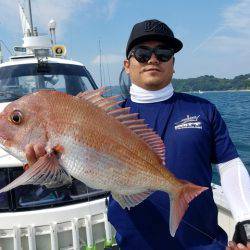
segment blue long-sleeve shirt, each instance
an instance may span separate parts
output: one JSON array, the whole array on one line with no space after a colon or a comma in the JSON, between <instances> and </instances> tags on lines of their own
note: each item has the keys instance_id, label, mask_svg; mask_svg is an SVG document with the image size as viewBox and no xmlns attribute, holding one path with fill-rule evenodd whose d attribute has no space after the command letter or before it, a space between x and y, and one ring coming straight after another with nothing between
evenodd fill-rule
<instances>
[{"instance_id":1,"label":"blue long-sleeve shirt","mask_svg":"<svg viewBox=\"0 0 250 250\"><path fill-rule=\"evenodd\" d=\"M218 226L217 219L217 208L213 200L211 184L212 178L212 169L211 164L225 162L238 157L237 152L230 138L225 124L215 106L205 99L190 95L181 93L175 93L170 99L160 102L148 104L135 103L128 99L126 100L125 107L131 107L131 112L139 113L139 117L145 119L145 122L159 134L164 142L166 149L165 159L167 168L178 178L186 180L198 185L210 187L204 192L192 201L184 217L179 226L174 239L169 235L169 199L168 194L161 191L155 192L140 204L130 209L122 209L118 203L110 197L108 216L109 220L117 230L116 239L121 249L132 250L154 250L169 249L177 250L181 249L204 250L208 250L225 249L227 242L227 234Z\"/></svg>"}]
</instances>

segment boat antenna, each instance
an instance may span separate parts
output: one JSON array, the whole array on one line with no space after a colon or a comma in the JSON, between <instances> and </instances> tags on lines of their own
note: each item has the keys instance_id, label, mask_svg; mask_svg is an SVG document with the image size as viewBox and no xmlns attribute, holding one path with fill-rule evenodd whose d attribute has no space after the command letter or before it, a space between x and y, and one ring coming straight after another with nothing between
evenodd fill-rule
<instances>
[{"instance_id":1,"label":"boat antenna","mask_svg":"<svg viewBox=\"0 0 250 250\"><path fill-rule=\"evenodd\" d=\"M111 85L111 82L110 73L108 61L107 62L106 64L108 76L109 85Z\"/></svg>"},{"instance_id":2,"label":"boat antenna","mask_svg":"<svg viewBox=\"0 0 250 250\"><path fill-rule=\"evenodd\" d=\"M26 38L26 36L30 36L31 35L31 31L30 24L26 15L24 8L19 0L18 1L19 9L21 22L23 31L23 34Z\"/></svg>"},{"instance_id":3,"label":"boat antenna","mask_svg":"<svg viewBox=\"0 0 250 250\"><path fill-rule=\"evenodd\" d=\"M112 85L110 84L111 82L110 73L109 68L109 64L106 56L104 56L105 66L106 66L106 70L108 77L107 76L108 80L106 81L108 81L108 85ZM105 75L105 70L104 72L104 77ZM104 81L105 83L105 80Z\"/></svg>"},{"instance_id":4,"label":"boat antenna","mask_svg":"<svg viewBox=\"0 0 250 250\"><path fill-rule=\"evenodd\" d=\"M100 78L101 88L103 84L102 79L102 55L101 46L101 42L99 38L99 66L100 74Z\"/></svg>"},{"instance_id":5,"label":"boat antenna","mask_svg":"<svg viewBox=\"0 0 250 250\"><path fill-rule=\"evenodd\" d=\"M28 1L29 7L29 16L30 22L31 32L31 36L34 36L33 24L32 15L31 5L31 1L30 0Z\"/></svg>"}]
</instances>

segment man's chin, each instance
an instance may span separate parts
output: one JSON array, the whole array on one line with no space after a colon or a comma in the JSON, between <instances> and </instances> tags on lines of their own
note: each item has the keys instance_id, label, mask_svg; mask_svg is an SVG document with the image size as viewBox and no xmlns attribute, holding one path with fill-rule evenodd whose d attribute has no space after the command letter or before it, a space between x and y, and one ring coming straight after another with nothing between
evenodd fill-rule
<instances>
[{"instance_id":1,"label":"man's chin","mask_svg":"<svg viewBox=\"0 0 250 250\"><path fill-rule=\"evenodd\" d=\"M143 84L145 89L155 91L155 90L159 90L163 88L168 85L168 84L160 82L155 81L151 81L149 82L144 82L144 84Z\"/></svg>"}]
</instances>

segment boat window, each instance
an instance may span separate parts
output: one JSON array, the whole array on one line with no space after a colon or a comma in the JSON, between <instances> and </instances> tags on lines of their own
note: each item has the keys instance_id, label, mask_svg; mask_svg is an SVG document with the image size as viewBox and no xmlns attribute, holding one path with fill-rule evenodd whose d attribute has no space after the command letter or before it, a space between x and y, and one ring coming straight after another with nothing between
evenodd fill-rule
<instances>
[{"instance_id":1,"label":"boat window","mask_svg":"<svg viewBox=\"0 0 250 250\"><path fill-rule=\"evenodd\" d=\"M12 90L18 92L21 96L25 94L25 93L29 93L34 92L38 90L45 89L50 90L54 90L66 92L65 79L66 78L62 75L36 75L32 76L22 76L18 77L19 85L18 83L19 89L19 90L16 88ZM10 86L6 86L7 89Z\"/></svg>"},{"instance_id":2,"label":"boat window","mask_svg":"<svg viewBox=\"0 0 250 250\"><path fill-rule=\"evenodd\" d=\"M26 94L34 92L42 89L55 90L65 92L69 94L75 95L82 91L96 89L97 87L93 79L85 67L77 65L50 63L47 66L47 70L43 72L37 70L37 64L14 65L0 68L0 102L11 101L17 99Z\"/></svg>"},{"instance_id":3,"label":"boat window","mask_svg":"<svg viewBox=\"0 0 250 250\"><path fill-rule=\"evenodd\" d=\"M91 83L90 79L88 77L84 76L80 78L82 79L81 80L83 87L84 85L86 89L91 89L92 84Z\"/></svg>"},{"instance_id":4,"label":"boat window","mask_svg":"<svg viewBox=\"0 0 250 250\"><path fill-rule=\"evenodd\" d=\"M48 188L44 186L32 185L21 186L16 188L11 191L14 195L13 194L15 204L13 206L16 210L37 209L44 207L58 206L67 204L74 203L91 200L96 197L102 197L108 194L105 191L95 190L88 187L83 183L73 178L72 184L60 187L54 188ZM23 170L20 168L16 168L12 170L12 175L11 179L13 180L23 173Z\"/></svg>"},{"instance_id":5,"label":"boat window","mask_svg":"<svg viewBox=\"0 0 250 250\"><path fill-rule=\"evenodd\" d=\"M18 210L18 208L39 207L52 204L57 204L70 199L68 188L68 186L64 186L59 188L46 188L45 186L31 185L24 185L26 186L21 186L14 189L13 191L16 203L15 206ZM13 177L13 181L15 179L23 173L23 169L14 169L12 173Z\"/></svg>"},{"instance_id":6,"label":"boat window","mask_svg":"<svg viewBox=\"0 0 250 250\"><path fill-rule=\"evenodd\" d=\"M107 192L99 190L93 189L85 185L85 184L78 180L74 179L74 180L71 186L70 187L70 196L72 200L79 200L83 199L90 200L94 197L98 196L99 195L107 195Z\"/></svg>"},{"instance_id":7,"label":"boat window","mask_svg":"<svg viewBox=\"0 0 250 250\"><path fill-rule=\"evenodd\" d=\"M8 193L6 191L5 193L1 193L0 196L0 211L3 210L9 209ZM0 189L5 186L7 185L8 181L8 179L7 170L0 169Z\"/></svg>"}]
</instances>

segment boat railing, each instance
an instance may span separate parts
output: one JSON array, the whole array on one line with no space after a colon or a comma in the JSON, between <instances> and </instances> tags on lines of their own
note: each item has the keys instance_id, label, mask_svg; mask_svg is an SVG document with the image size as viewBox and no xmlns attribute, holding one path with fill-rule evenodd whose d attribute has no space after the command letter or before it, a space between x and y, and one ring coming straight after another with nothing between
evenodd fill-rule
<instances>
[{"instance_id":1,"label":"boat railing","mask_svg":"<svg viewBox=\"0 0 250 250\"><path fill-rule=\"evenodd\" d=\"M113 242L114 229L112 227L107 218L107 212L106 199L102 198L94 201L55 208L24 212L8 213L0 213L0 249L12 249L17 250L26 249L33 250L46 249L57 250L104 249L104 245L111 246Z\"/></svg>"}]
</instances>

